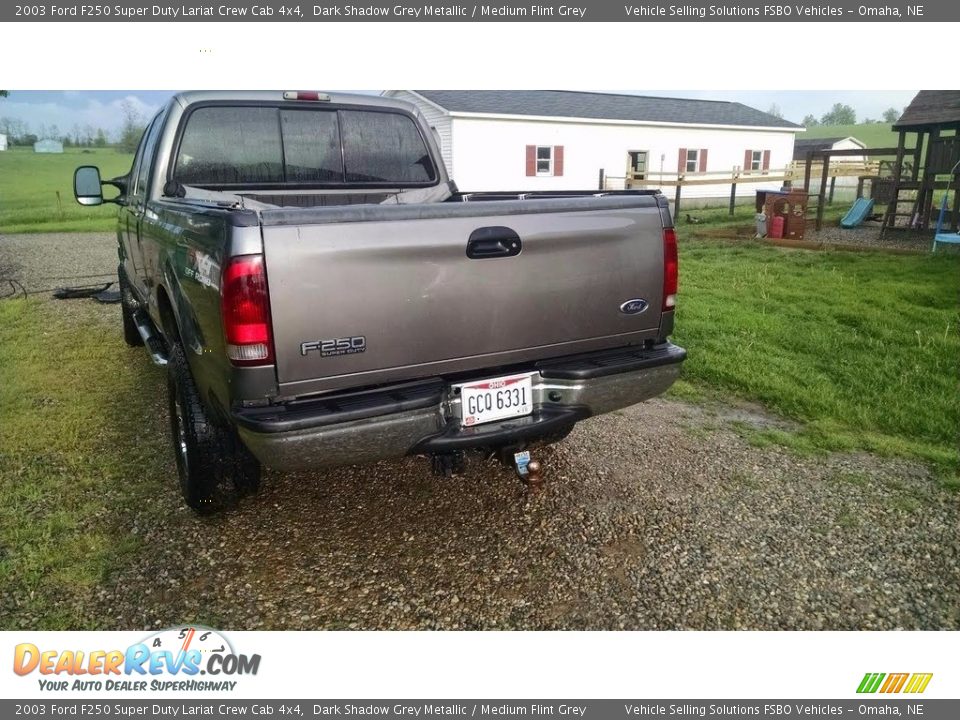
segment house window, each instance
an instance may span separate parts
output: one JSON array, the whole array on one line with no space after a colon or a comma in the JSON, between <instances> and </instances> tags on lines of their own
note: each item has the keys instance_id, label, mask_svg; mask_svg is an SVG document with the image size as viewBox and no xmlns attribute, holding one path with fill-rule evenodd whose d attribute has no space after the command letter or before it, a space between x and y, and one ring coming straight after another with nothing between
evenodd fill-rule
<instances>
[{"instance_id":1,"label":"house window","mask_svg":"<svg viewBox=\"0 0 960 720\"><path fill-rule=\"evenodd\" d=\"M543 146L527 145L525 156L525 173L527 177L562 177L564 173L564 149L563 145L549 146Z\"/></svg>"},{"instance_id":2,"label":"house window","mask_svg":"<svg viewBox=\"0 0 960 720\"><path fill-rule=\"evenodd\" d=\"M553 175L553 146L537 146L536 151L536 174L539 176L548 176Z\"/></svg>"},{"instance_id":3,"label":"house window","mask_svg":"<svg viewBox=\"0 0 960 720\"><path fill-rule=\"evenodd\" d=\"M770 150L755 150L749 149L744 151L743 170L748 173L757 172L768 173L770 165Z\"/></svg>"},{"instance_id":4,"label":"house window","mask_svg":"<svg viewBox=\"0 0 960 720\"><path fill-rule=\"evenodd\" d=\"M685 172L690 173L697 172L699 167L699 150L695 149L688 149L686 153Z\"/></svg>"}]
</instances>

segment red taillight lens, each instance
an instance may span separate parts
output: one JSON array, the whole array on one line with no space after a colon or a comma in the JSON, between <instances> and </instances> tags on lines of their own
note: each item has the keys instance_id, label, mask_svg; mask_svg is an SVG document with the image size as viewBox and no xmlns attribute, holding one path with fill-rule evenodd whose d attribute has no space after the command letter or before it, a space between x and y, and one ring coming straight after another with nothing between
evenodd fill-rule
<instances>
[{"instance_id":1,"label":"red taillight lens","mask_svg":"<svg viewBox=\"0 0 960 720\"><path fill-rule=\"evenodd\" d=\"M663 294L662 299L662 311L674 310L676 304L676 297L678 290L678 254L676 234L673 228L665 228L663 232L664 262Z\"/></svg>"},{"instance_id":2,"label":"red taillight lens","mask_svg":"<svg viewBox=\"0 0 960 720\"><path fill-rule=\"evenodd\" d=\"M273 361L272 339L270 333L270 315L269 298L262 254L233 257L224 270L221 285L221 311L228 356L235 366L270 365Z\"/></svg>"}]
</instances>

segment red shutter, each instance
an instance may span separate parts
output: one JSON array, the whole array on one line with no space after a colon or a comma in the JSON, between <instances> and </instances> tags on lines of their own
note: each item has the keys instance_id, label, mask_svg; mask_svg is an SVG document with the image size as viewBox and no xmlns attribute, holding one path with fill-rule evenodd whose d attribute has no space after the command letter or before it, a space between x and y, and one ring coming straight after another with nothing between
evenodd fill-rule
<instances>
[{"instance_id":1,"label":"red shutter","mask_svg":"<svg viewBox=\"0 0 960 720\"><path fill-rule=\"evenodd\" d=\"M526 145L526 177L536 176L536 146L532 145Z\"/></svg>"},{"instance_id":2,"label":"red shutter","mask_svg":"<svg viewBox=\"0 0 960 720\"><path fill-rule=\"evenodd\" d=\"M707 169L708 149L700 149L699 154L699 172L704 173Z\"/></svg>"},{"instance_id":3,"label":"red shutter","mask_svg":"<svg viewBox=\"0 0 960 720\"><path fill-rule=\"evenodd\" d=\"M686 168L687 148L680 148L678 156L678 174L681 175L686 172Z\"/></svg>"},{"instance_id":4,"label":"red shutter","mask_svg":"<svg viewBox=\"0 0 960 720\"><path fill-rule=\"evenodd\" d=\"M746 173L750 172L752 168L752 150L747 149L749 150L745 150L743 167L743 171Z\"/></svg>"},{"instance_id":5,"label":"red shutter","mask_svg":"<svg viewBox=\"0 0 960 720\"><path fill-rule=\"evenodd\" d=\"M770 150L764 150L762 157L762 168L764 171L768 171L770 166L770 157L771 153Z\"/></svg>"},{"instance_id":6,"label":"red shutter","mask_svg":"<svg viewBox=\"0 0 960 720\"><path fill-rule=\"evenodd\" d=\"M554 176L563 176L564 164L564 146L554 146Z\"/></svg>"}]
</instances>

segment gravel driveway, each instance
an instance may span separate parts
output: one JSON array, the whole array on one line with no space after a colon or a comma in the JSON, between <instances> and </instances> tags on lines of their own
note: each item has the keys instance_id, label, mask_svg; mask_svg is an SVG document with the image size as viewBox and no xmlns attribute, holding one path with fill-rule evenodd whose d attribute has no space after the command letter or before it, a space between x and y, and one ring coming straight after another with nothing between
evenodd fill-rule
<instances>
[{"instance_id":1,"label":"gravel driveway","mask_svg":"<svg viewBox=\"0 0 960 720\"><path fill-rule=\"evenodd\" d=\"M563 443L538 453L545 466L546 490L531 496L505 468L472 456L465 474L447 481L433 477L423 459L411 458L369 466L293 474L266 473L264 492L217 518L198 519L179 502L171 451L155 503L119 520L143 540L142 550L100 588L92 609L97 624L110 629L154 628L192 620L234 629L354 628L537 629L827 629L960 628L960 495L941 489L924 465L857 453L805 458L776 447L758 449L743 439L741 427L791 426L753 406L696 405L661 399L582 423ZM0 238L0 253L15 251L32 278L55 273L28 256L31 246L70 265L59 270L110 271L112 239L108 237L46 236L34 246L28 236ZM142 408L136 433L167 433L161 371L150 369L142 377L149 406ZM98 306L96 317L119 328L118 307Z\"/></svg>"}]
</instances>

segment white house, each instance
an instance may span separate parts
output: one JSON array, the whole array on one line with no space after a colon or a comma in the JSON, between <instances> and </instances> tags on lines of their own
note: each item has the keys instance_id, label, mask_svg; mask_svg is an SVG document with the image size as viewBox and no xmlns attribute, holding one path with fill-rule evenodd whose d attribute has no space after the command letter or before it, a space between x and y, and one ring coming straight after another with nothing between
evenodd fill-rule
<instances>
[{"instance_id":1,"label":"white house","mask_svg":"<svg viewBox=\"0 0 960 720\"><path fill-rule=\"evenodd\" d=\"M608 188L621 188L627 185L657 187L657 179L716 179L717 183L683 187L684 198L729 196L729 178L735 170L759 173L780 171L792 161L795 134L803 127L736 102L563 91L389 90L386 95L414 103L435 130L448 171L462 191L591 189L599 187L601 170ZM743 196L755 189L779 188L780 180L738 186Z\"/></svg>"},{"instance_id":2,"label":"white house","mask_svg":"<svg viewBox=\"0 0 960 720\"><path fill-rule=\"evenodd\" d=\"M7 150L7 138L6 134L0 133L0 151L4 151Z\"/></svg>"}]
</instances>

